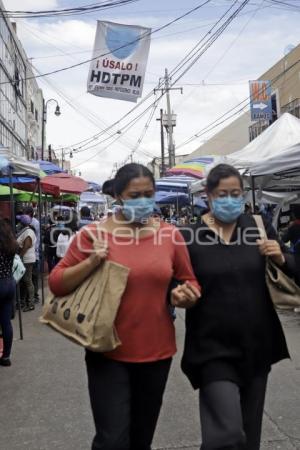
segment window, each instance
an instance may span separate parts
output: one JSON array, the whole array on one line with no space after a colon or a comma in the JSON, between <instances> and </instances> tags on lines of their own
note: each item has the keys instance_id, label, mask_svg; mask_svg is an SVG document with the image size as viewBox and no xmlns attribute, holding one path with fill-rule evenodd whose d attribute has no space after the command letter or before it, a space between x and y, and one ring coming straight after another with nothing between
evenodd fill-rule
<instances>
[{"instance_id":1,"label":"window","mask_svg":"<svg viewBox=\"0 0 300 450\"><path fill-rule=\"evenodd\" d=\"M275 93L271 95L272 111L272 118L271 123L272 123L277 120L278 116L277 107L277 98L276 93Z\"/></svg>"},{"instance_id":2,"label":"window","mask_svg":"<svg viewBox=\"0 0 300 450\"><path fill-rule=\"evenodd\" d=\"M32 100L31 99L30 106L30 110L33 115L34 113L34 104Z\"/></svg>"},{"instance_id":3,"label":"window","mask_svg":"<svg viewBox=\"0 0 300 450\"><path fill-rule=\"evenodd\" d=\"M35 119L38 123L38 111L39 110L35 109Z\"/></svg>"},{"instance_id":4,"label":"window","mask_svg":"<svg viewBox=\"0 0 300 450\"><path fill-rule=\"evenodd\" d=\"M299 118L300 118L300 99L298 98L295 99L286 105L281 108L282 110L282 112L288 112Z\"/></svg>"}]
</instances>

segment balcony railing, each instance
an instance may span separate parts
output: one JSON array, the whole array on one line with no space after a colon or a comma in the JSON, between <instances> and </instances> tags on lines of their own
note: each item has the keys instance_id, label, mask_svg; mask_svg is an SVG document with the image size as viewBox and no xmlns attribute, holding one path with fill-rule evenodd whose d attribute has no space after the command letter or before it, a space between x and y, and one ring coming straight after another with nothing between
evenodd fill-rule
<instances>
[{"instance_id":1,"label":"balcony railing","mask_svg":"<svg viewBox=\"0 0 300 450\"><path fill-rule=\"evenodd\" d=\"M281 107L281 111L282 113L287 112L297 117L298 118L300 118L300 98L297 98L295 99L289 103Z\"/></svg>"},{"instance_id":2,"label":"balcony railing","mask_svg":"<svg viewBox=\"0 0 300 450\"><path fill-rule=\"evenodd\" d=\"M249 141L251 141L255 139L258 136L268 127L270 122L268 121L261 121L253 124L248 128L249 132Z\"/></svg>"}]
</instances>

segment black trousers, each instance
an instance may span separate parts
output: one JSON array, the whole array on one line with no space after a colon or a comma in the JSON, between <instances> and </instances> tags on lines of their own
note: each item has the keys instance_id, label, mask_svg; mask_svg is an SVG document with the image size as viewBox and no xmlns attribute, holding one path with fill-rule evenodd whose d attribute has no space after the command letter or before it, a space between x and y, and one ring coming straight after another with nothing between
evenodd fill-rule
<instances>
[{"instance_id":1,"label":"black trousers","mask_svg":"<svg viewBox=\"0 0 300 450\"><path fill-rule=\"evenodd\" d=\"M93 441L92 450L100 449L107 450L150 450L162 402L163 396L172 360L168 359L149 363L125 363L108 359L99 354L87 351L86 358L90 399L96 430L96 435Z\"/></svg>"},{"instance_id":2,"label":"black trousers","mask_svg":"<svg viewBox=\"0 0 300 450\"><path fill-rule=\"evenodd\" d=\"M259 450L260 446L263 412L268 374L264 374L255 378L242 388L236 384L229 381L216 381L208 384L200 389L200 414L202 433L202 450Z\"/></svg>"}]
</instances>

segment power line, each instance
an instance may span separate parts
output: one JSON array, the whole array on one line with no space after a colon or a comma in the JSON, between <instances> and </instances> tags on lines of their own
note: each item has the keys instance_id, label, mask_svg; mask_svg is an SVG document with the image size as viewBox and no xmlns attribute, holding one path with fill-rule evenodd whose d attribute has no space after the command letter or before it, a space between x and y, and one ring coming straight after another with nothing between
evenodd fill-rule
<instances>
[{"instance_id":1,"label":"power line","mask_svg":"<svg viewBox=\"0 0 300 450\"><path fill-rule=\"evenodd\" d=\"M243 100L233 107L231 108L223 114L208 125L203 128L196 133L191 137L177 146L177 149L181 148L197 139L201 136L211 131L231 118L242 112L245 107L250 105L250 96L249 96ZM293 68L300 63L300 59L285 69L270 81L271 86L276 82ZM237 108L244 104L246 101L247 103L238 110L234 112L233 111ZM226 116L232 112L234 113L226 117Z\"/></svg>"},{"instance_id":2,"label":"power line","mask_svg":"<svg viewBox=\"0 0 300 450\"><path fill-rule=\"evenodd\" d=\"M150 95L151 97L153 93L152 90L145 98L120 119L109 127L109 129L113 128L114 126L118 124L123 120L136 109L144 102L149 99ZM85 140L81 141L78 145L83 144L82 147L86 146L94 140L101 136L104 133L102 132L97 135ZM229 26L228 20L235 17L238 13L245 5L249 0L246 0L227 20L223 25L227 23ZM189 62L189 59L185 56L181 61L176 67L177 69L180 65L180 68L184 67L184 63L183 65L182 62ZM221 19L225 17L227 12L233 7L230 7L221 17L217 22L218 24ZM219 36L215 37L216 36L214 33L210 39L214 39L213 43ZM195 45L192 50L193 52L194 50L193 57L197 52L194 51L196 47ZM201 57L205 52L210 46L209 46L202 52ZM161 82L160 82L157 88L158 89L160 88ZM205 42L206 46L209 42L209 38L206 43ZM218 33L220 28L215 32ZM189 55L192 53L190 52L187 54ZM196 51L202 50L201 48ZM233 3L235 4L237 0ZM186 69L184 75L187 71ZM174 72L174 68L172 72ZM206 35L207 37L207 32ZM202 43L202 38L201 41Z\"/></svg>"},{"instance_id":3,"label":"power line","mask_svg":"<svg viewBox=\"0 0 300 450\"><path fill-rule=\"evenodd\" d=\"M200 51L198 50L193 56L194 58L188 66L177 78L173 83L172 81L172 86L176 84L193 66L199 59L213 44L223 33L226 29L239 13L247 4L250 0L244 0L244 1L234 12L216 31L212 36L204 45L204 48Z\"/></svg>"},{"instance_id":4,"label":"power line","mask_svg":"<svg viewBox=\"0 0 300 450\"><path fill-rule=\"evenodd\" d=\"M4 17L16 19L19 18L39 18L62 17L78 15L81 15L114 8L122 6L140 1L141 0L114 0L112 1L106 1L99 3L95 4L91 4L79 7L73 8L68 8L53 10L27 11L20 11L2 10Z\"/></svg>"},{"instance_id":5,"label":"power line","mask_svg":"<svg viewBox=\"0 0 300 450\"><path fill-rule=\"evenodd\" d=\"M193 13L212 1L213 0L205 0L204 2L193 8L188 10L187 12L179 16L160 27L157 28L152 31L146 32L139 37L123 45L116 48L111 51L105 53L94 57L69 66L68 66L35 76L29 77L24 78L24 80L39 78L59 73L72 69L79 67L88 63L96 60L99 58L110 55L118 50L125 48L132 44L140 41L143 39L147 38L156 33L163 30ZM7 84L11 82L9 81L7 82L1 82L0 84Z\"/></svg>"},{"instance_id":6,"label":"power line","mask_svg":"<svg viewBox=\"0 0 300 450\"><path fill-rule=\"evenodd\" d=\"M207 46L203 49L198 49L197 52L194 52L193 56L197 55L192 62L187 69L185 69L183 73L177 78L176 82L172 83L172 86L188 71L203 54L219 37L243 8L245 7L249 0L245 0L234 12L222 25L207 41L205 44ZM222 15L221 19L218 20L218 24L222 20L237 2L237 0L235 1L232 6L227 10L225 14ZM183 58L183 63L176 66L182 68L191 58ZM201 50L200 56L196 54ZM164 95L163 91L160 98ZM177 73L179 69L178 67ZM191 51L189 54L190 55ZM146 110L147 111L148 107Z\"/></svg>"}]
</instances>

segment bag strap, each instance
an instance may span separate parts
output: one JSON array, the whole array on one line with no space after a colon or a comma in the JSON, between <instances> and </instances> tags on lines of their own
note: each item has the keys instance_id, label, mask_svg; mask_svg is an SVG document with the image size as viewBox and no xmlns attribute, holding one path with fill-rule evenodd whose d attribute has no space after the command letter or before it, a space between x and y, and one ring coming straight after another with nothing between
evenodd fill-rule
<instances>
[{"instance_id":1,"label":"bag strap","mask_svg":"<svg viewBox=\"0 0 300 450\"><path fill-rule=\"evenodd\" d=\"M265 227L262 217L259 215L253 215L253 217L256 223L258 231L259 231L260 237L263 240L267 240L268 238Z\"/></svg>"}]
</instances>

